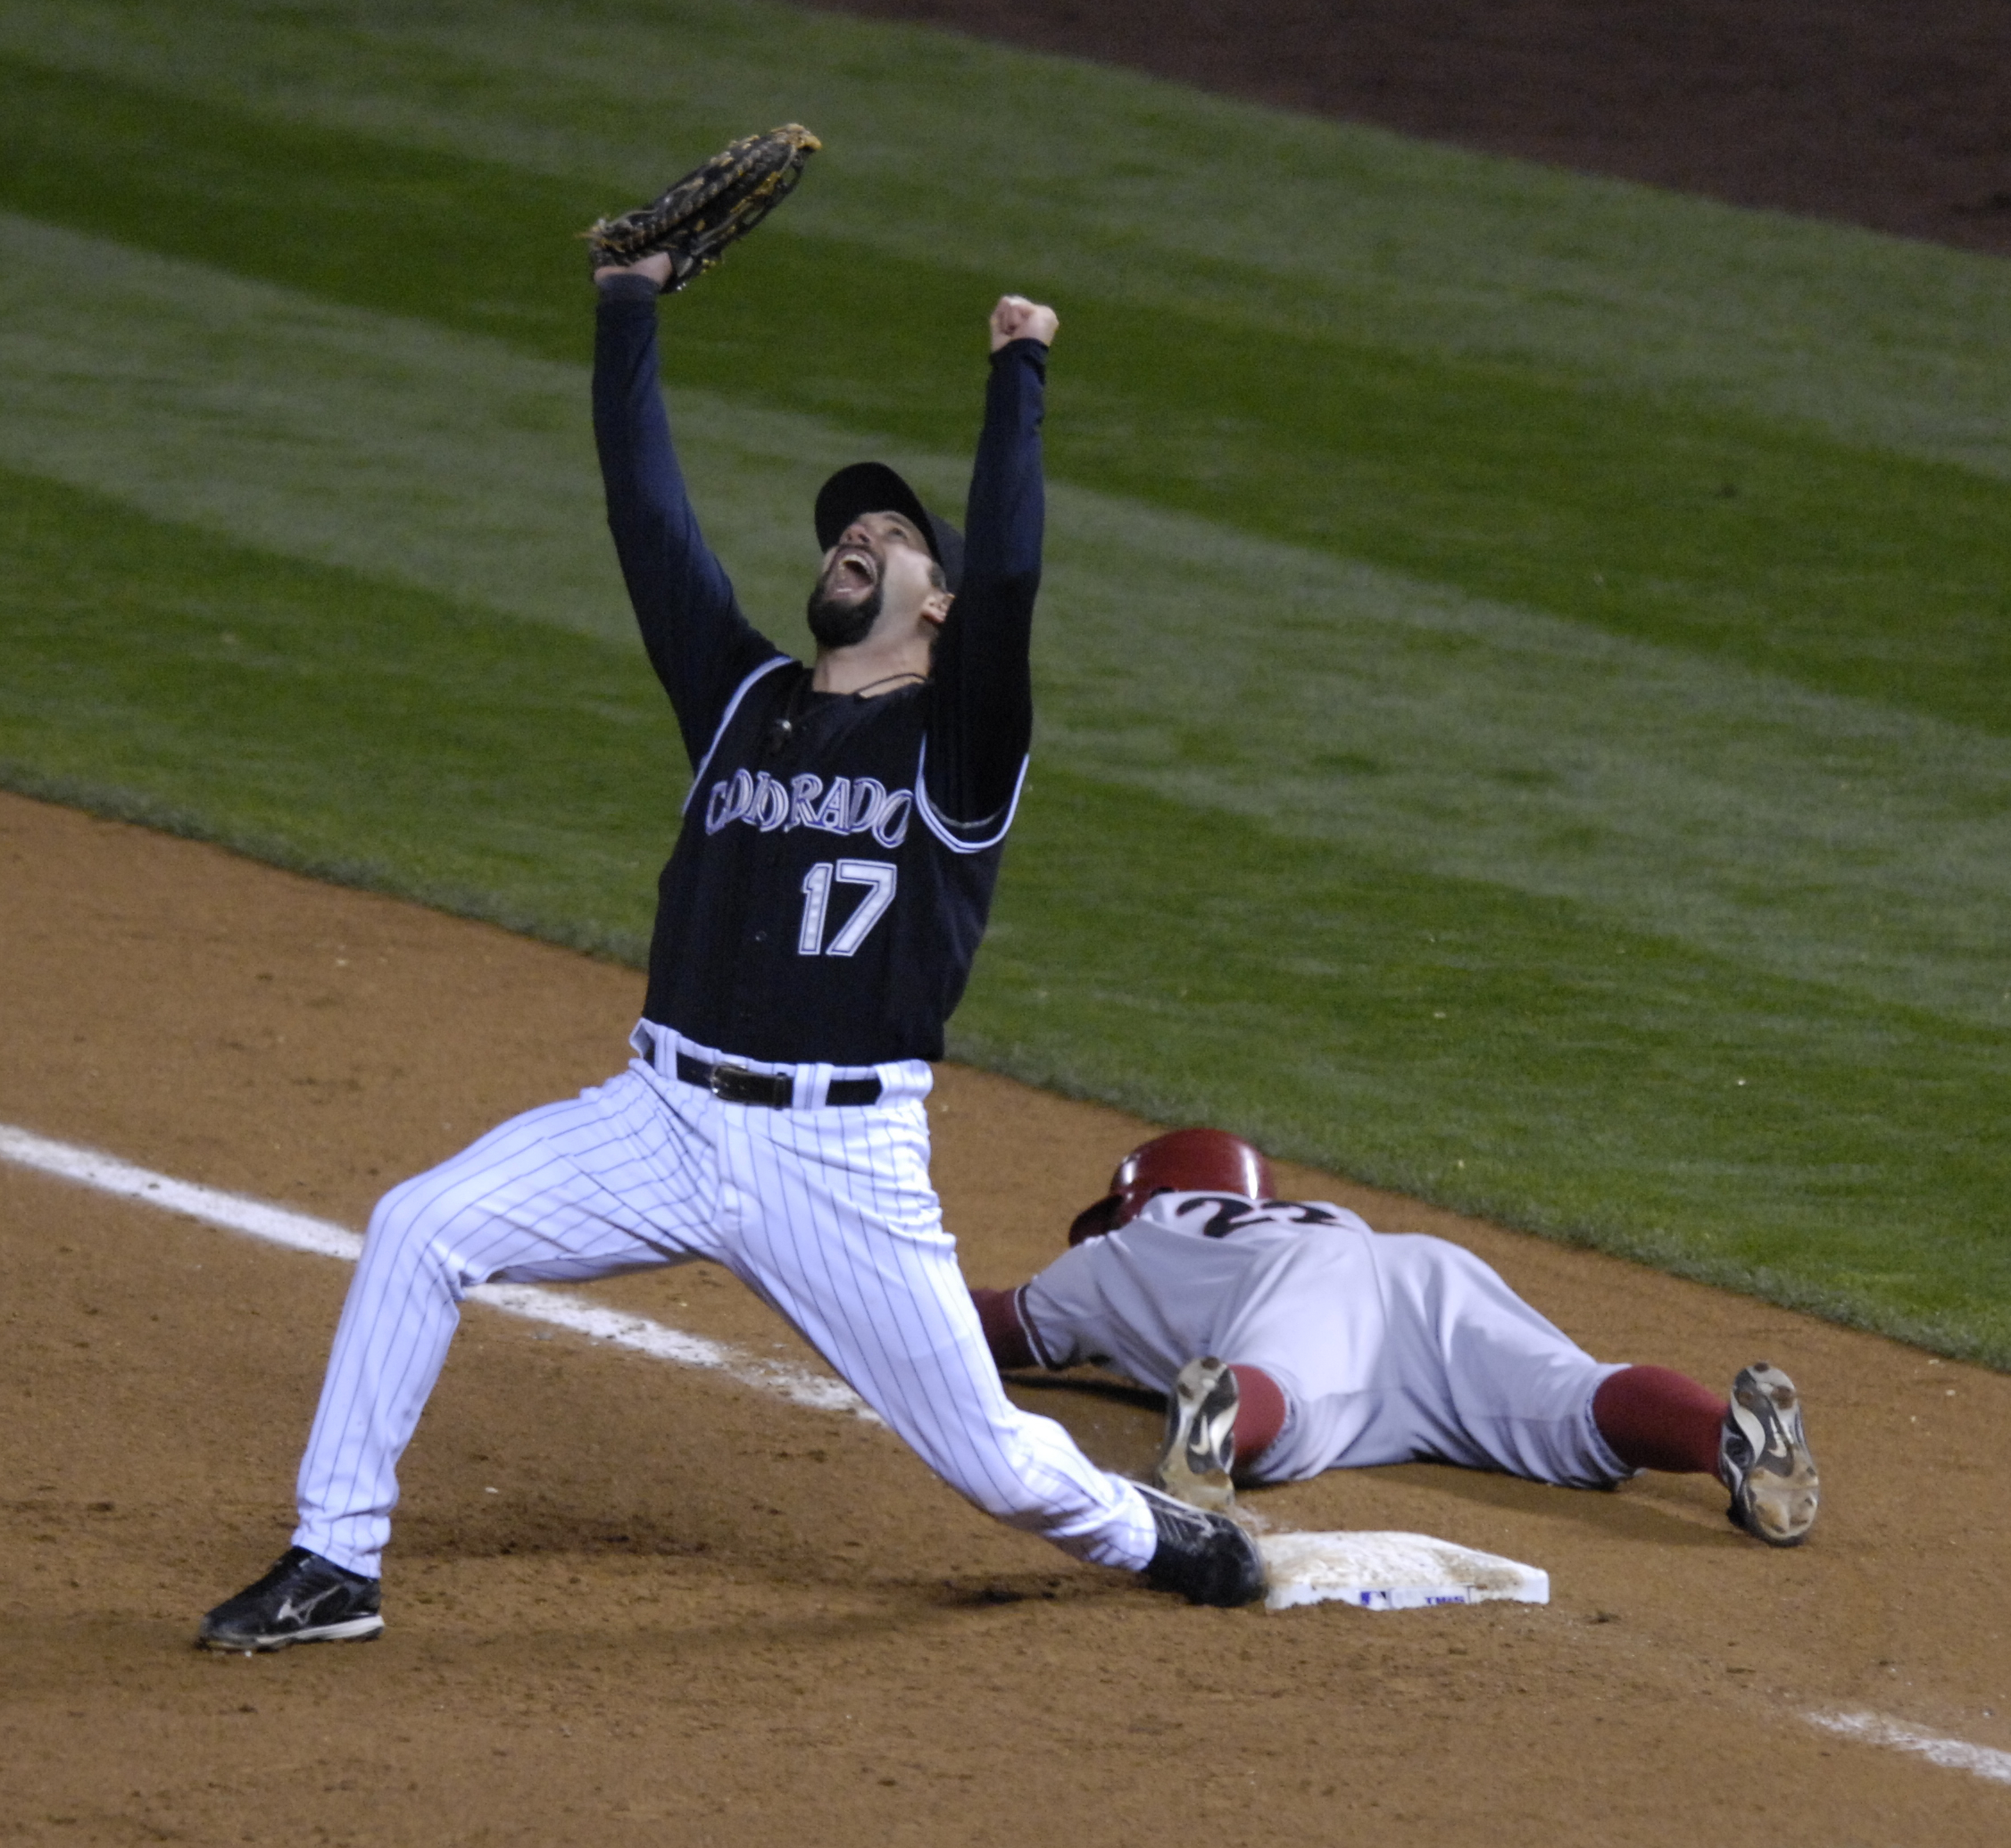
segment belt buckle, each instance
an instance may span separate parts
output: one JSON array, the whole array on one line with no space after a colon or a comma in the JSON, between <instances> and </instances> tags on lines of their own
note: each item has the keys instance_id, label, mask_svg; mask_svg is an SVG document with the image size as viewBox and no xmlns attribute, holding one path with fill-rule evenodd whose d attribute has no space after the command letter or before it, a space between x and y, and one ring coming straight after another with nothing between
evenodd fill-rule
<instances>
[{"instance_id":1,"label":"belt buckle","mask_svg":"<svg viewBox=\"0 0 2011 1848\"><path fill-rule=\"evenodd\" d=\"M713 1095L721 1101L742 1104L758 1103L774 1107L777 1102L776 1092L780 1086L777 1078L753 1072L742 1065L722 1062L712 1067L707 1086Z\"/></svg>"}]
</instances>

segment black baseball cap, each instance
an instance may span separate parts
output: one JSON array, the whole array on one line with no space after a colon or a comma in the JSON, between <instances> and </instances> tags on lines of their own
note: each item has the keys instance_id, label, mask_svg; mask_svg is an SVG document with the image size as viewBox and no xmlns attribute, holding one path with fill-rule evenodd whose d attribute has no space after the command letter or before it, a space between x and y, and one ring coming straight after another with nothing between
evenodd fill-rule
<instances>
[{"instance_id":1,"label":"black baseball cap","mask_svg":"<svg viewBox=\"0 0 2011 1848\"><path fill-rule=\"evenodd\" d=\"M959 529L929 511L906 480L890 466L877 462L861 462L839 470L822 485L815 502L814 520L819 549L827 552L855 519L874 512L893 512L911 521L924 537L932 555L943 569L949 590L955 595L960 588L965 544Z\"/></svg>"}]
</instances>

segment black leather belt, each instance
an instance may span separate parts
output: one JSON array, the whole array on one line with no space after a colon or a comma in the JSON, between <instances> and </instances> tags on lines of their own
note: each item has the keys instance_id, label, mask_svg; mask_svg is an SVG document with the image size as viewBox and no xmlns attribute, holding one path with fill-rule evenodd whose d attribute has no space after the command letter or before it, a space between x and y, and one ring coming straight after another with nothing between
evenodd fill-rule
<instances>
[{"instance_id":1,"label":"black leather belt","mask_svg":"<svg viewBox=\"0 0 2011 1848\"><path fill-rule=\"evenodd\" d=\"M714 1096L729 1103L786 1109L794 1104L794 1081L791 1074L760 1074L729 1063L709 1064L679 1051L676 1060L677 1076L681 1081L709 1090ZM877 1077L861 1079L833 1079L827 1086L825 1102L829 1106L868 1105L878 1101L883 1087Z\"/></svg>"}]
</instances>

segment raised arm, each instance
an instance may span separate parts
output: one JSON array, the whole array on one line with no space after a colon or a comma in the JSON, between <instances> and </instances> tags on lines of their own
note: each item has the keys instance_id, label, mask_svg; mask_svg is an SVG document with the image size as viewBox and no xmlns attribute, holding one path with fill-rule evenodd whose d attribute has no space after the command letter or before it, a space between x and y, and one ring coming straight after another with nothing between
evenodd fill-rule
<instances>
[{"instance_id":1,"label":"raised arm","mask_svg":"<svg viewBox=\"0 0 2011 1848\"><path fill-rule=\"evenodd\" d=\"M1043 414L1046 359L1059 323L1053 310L1010 296L1001 300L991 317L992 355L985 417L968 498L962 583L935 650L935 696L928 745L927 790L935 812L976 845L993 838L1008 820L1030 742L1032 723L1030 653L1032 617L1040 579L1044 509L1040 430Z\"/></svg>"},{"instance_id":2,"label":"raised arm","mask_svg":"<svg viewBox=\"0 0 2011 1848\"><path fill-rule=\"evenodd\" d=\"M594 395L594 420L611 531L647 653L675 708L687 753L694 764L703 756L734 688L759 664L782 652L755 630L741 612L727 577L702 538L674 451L659 384L656 280L640 268L599 271Z\"/></svg>"}]
</instances>

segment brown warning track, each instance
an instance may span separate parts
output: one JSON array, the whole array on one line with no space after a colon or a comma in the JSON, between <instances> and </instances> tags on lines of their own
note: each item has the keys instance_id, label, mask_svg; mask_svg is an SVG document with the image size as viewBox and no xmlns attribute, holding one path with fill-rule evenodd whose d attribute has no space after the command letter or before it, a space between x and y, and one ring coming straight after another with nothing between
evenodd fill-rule
<instances>
[{"instance_id":1,"label":"brown warning track","mask_svg":"<svg viewBox=\"0 0 2011 1848\"><path fill-rule=\"evenodd\" d=\"M830 10L943 27L1028 47L1131 66L1207 88L1498 153L1988 251L2011 254L2011 8L1995 0L809 0Z\"/></svg>"},{"instance_id":2,"label":"brown warning track","mask_svg":"<svg viewBox=\"0 0 2011 1848\"><path fill-rule=\"evenodd\" d=\"M1359 1205L1376 1224L1463 1236L1596 1352L1674 1363L1713 1380L1765 1353L1804 1385L1831 1503L1808 1547L1774 1554L1731 1533L1704 1483L1650 1478L1596 1496L1428 1466L1355 1473L1253 1498L1278 1526L1418 1528L1545 1566L1552 1605L1370 1616L1332 1606L1276 1616L1192 1611L1060 1557L968 1511L880 1431L734 1386L471 1311L409 1463L382 1643L218 1661L188 1648L195 1618L285 1544L290 1485L345 1270L0 1165L0 1842L992 1843L1087 1839L1492 1844L2002 1842L2011 1788L1815 1731L1801 1712L1863 1708L1999 1750L2011 1748L2001 1539L2011 1519L2011 1380L1299 1171L1291 1186ZM0 796L0 1120L360 1226L377 1191L511 1111L601 1078L619 1062L639 991L633 974L388 900L322 887L197 845ZM975 1278L1000 1283L1032 1269L1141 1125L951 1067L935 1099L939 1181ZM731 1281L704 1268L600 1286L594 1294L753 1346L794 1340ZM1149 1458L1156 1417L1123 1399L1052 1388L1028 1395L1118 1467Z\"/></svg>"}]
</instances>

